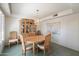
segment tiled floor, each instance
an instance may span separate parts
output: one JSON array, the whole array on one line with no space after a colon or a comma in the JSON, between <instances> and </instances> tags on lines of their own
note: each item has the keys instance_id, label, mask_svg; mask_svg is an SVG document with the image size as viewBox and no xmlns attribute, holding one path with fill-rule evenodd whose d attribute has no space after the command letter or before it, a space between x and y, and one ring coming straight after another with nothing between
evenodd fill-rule
<instances>
[{"instance_id":1,"label":"tiled floor","mask_svg":"<svg viewBox=\"0 0 79 59\"><path fill-rule=\"evenodd\" d=\"M79 56L79 52L75 51L71 49L66 48L62 46L58 45L54 43L52 43L52 50L51 54L46 55L48 54L45 55L48 56ZM22 56L21 44L20 46L20 44L18 45L14 45L10 48L4 48L3 53L0 55L5 56ZM36 52L35 56L44 56L43 51L39 51L38 53ZM27 51L26 55L28 56L32 56L32 51Z\"/></svg>"}]
</instances>

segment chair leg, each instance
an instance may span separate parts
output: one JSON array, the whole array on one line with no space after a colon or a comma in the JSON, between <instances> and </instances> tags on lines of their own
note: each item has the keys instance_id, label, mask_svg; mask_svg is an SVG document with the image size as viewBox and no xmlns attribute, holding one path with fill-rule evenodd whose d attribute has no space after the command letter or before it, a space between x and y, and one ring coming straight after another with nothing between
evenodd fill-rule
<instances>
[{"instance_id":1,"label":"chair leg","mask_svg":"<svg viewBox=\"0 0 79 59\"><path fill-rule=\"evenodd\" d=\"M10 49L10 43L8 43L9 47Z\"/></svg>"},{"instance_id":2,"label":"chair leg","mask_svg":"<svg viewBox=\"0 0 79 59\"><path fill-rule=\"evenodd\" d=\"M17 44L18 46L18 42L17 40Z\"/></svg>"},{"instance_id":3,"label":"chair leg","mask_svg":"<svg viewBox=\"0 0 79 59\"><path fill-rule=\"evenodd\" d=\"M33 43L33 57L35 54L35 43Z\"/></svg>"},{"instance_id":4,"label":"chair leg","mask_svg":"<svg viewBox=\"0 0 79 59\"><path fill-rule=\"evenodd\" d=\"M44 50L44 56L45 54L45 48Z\"/></svg>"},{"instance_id":5,"label":"chair leg","mask_svg":"<svg viewBox=\"0 0 79 59\"><path fill-rule=\"evenodd\" d=\"M51 45L48 50L48 54L51 54L52 50L52 49Z\"/></svg>"},{"instance_id":6,"label":"chair leg","mask_svg":"<svg viewBox=\"0 0 79 59\"><path fill-rule=\"evenodd\" d=\"M26 56L26 52L25 51L24 56Z\"/></svg>"},{"instance_id":7,"label":"chair leg","mask_svg":"<svg viewBox=\"0 0 79 59\"><path fill-rule=\"evenodd\" d=\"M37 54L38 52L38 46L37 48Z\"/></svg>"},{"instance_id":8,"label":"chair leg","mask_svg":"<svg viewBox=\"0 0 79 59\"><path fill-rule=\"evenodd\" d=\"M26 56L26 51L22 51L22 55L25 56Z\"/></svg>"},{"instance_id":9,"label":"chair leg","mask_svg":"<svg viewBox=\"0 0 79 59\"><path fill-rule=\"evenodd\" d=\"M22 53L23 56L26 56L26 53Z\"/></svg>"}]
</instances>

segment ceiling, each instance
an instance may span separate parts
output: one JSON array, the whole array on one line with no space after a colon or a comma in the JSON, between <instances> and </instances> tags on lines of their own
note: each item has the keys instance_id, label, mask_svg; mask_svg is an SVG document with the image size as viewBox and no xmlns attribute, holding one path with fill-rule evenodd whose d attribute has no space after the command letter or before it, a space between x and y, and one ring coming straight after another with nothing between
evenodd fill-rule
<instances>
[{"instance_id":1,"label":"ceiling","mask_svg":"<svg viewBox=\"0 0 79 59\"><path fill-rule=\"evenodd\" d=\"M0 7L6 15L10 15L23 17L30 18L38 18L36 17L40 18L43 18L51 14L52 14L68 9L73 9L77 10L75 9L76 7L78 11L79 9L79 4L75 3L76 4L66 3L2 3L1 5L0 3ZM38 12L36 11L39 10Z\"/></svg>"},{"instance_id":2,"label":"ceiling","mask_svg":"<svg viewBox=\"0 0 79 59\"><path fill-rule=\"evenodd\" d=\"M10 10L12 10L12 14L22 15L28 17L37 17L37 11L35 10L39 10L38 14L39 18L42 18L49 15L54 12L56 12L62 10L70 8L69 7L69 5L67 4L40 4L42 3L38 4L34 3L36 4L27 4L21 3L23 4L11 4L12 9Z\"/></svg>"}]
</instances>

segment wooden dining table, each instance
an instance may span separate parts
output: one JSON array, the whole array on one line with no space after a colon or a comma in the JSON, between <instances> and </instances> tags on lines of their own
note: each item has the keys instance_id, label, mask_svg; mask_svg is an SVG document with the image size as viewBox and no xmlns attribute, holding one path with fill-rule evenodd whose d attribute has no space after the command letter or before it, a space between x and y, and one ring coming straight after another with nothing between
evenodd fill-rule
<instances>
[{"instance_id":1,"label":"wooden dining table","mask_svg":"<svg viewBox=\"0 0 79 59\"><path fill-rule=\"evenodd\" d=\"M45 40L45 36L41 35L35 35L33 36L27 36L29 37L25 36L24 39L25 37L25 42L32 42L33 46L33 55L35 55L35 44L41 42L43 42Z\"/></svg>"}]
</instances>

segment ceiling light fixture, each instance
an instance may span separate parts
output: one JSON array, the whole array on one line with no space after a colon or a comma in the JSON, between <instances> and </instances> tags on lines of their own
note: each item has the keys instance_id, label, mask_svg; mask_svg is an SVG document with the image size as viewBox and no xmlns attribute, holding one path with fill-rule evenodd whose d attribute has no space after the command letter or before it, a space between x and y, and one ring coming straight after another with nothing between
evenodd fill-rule
<instances>
[{"instance_id":1,"label":"ceiling light fixture","mask_svg":"<svg viewBox=\"0 0 79 59\"><path fill-rule=\"evenodd\" d=\"M39 9L37 9L36 12L36 17L38 20L39 23Z\"/></svg>"},{"instance_id":2,"label":"ceiling light fixture","mask_svg":"<svg viewBox=\"0 0 79 59\"><path fill-rule=\"evenodd\" d=\"M40 25L39 13L39 9L37 9L36 12L36 16L38 20L37 24L38 22L38 27L40 31L39 23Z\"/></svg>"}]
</instances>

